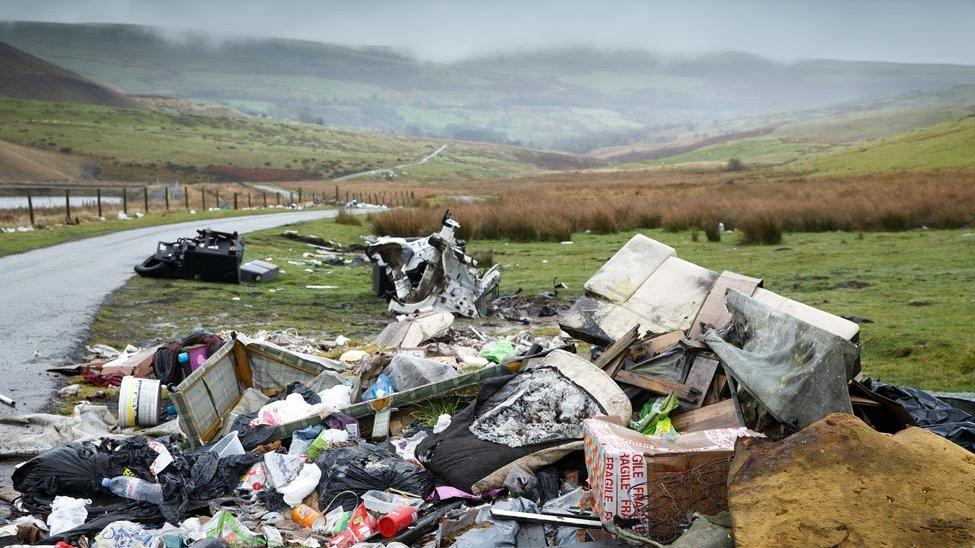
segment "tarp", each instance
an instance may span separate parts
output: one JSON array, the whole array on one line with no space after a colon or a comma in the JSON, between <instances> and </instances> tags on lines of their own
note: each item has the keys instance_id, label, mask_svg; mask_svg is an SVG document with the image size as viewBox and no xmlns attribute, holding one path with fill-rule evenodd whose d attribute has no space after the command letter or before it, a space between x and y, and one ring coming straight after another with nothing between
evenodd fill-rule
<instances>
[{"instance_id":1,"label":"tarp","mask_svg":"<svg viewBox=\"0 0 975 548\"><path fill-rule=\"evenodd\" d=\"M762 403L775 419L796 428L803 428L832 412L853 413L847 386L848 380L858 372L858 348L849 341L773 308L732 289L727 293L726 304L733 317L726 330L707 332L704 340L746 390Z\"/></svg>"}]
</instances>

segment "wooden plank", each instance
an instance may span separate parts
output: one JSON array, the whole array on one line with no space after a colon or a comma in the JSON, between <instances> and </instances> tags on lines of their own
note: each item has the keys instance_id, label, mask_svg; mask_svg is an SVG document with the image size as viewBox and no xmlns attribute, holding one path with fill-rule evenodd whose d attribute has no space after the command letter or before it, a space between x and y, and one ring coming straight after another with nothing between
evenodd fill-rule
<instances>
[{"instance_id":1,"label":"wooden plank","mask_svg":"<svg viewBox=\"0 0 975 548\"><path fill-rule=\"evenodd\" d=\"M254 386L253 375L246 349L244 344L235 338L232 342L235 361L235 371L238 381L244 386L249 388Z\"/></svg>"},{"instance_id":2,"label":"wooden plank","mask_svg":"<svg viewBox=\"0 0 975 548\"><path fill-rule=\"evenodd\" d=\"M688 338L697 338L704 332L700 324L705 323L716 328L724 327L732 317L725 305L725 296L728 289L734 289L750 297L762 283L761 279L745 276L729 271L724 271L715 282L688 332Z\"/></svg>"},{"instance_id":3,"label":"wooden plank","mask_svg":"<svg viewBox=\"0 0 975 548\"><path fill-rule=\"evenodd\" d=\"M641 388L664 396L673 392L678 399L686 401L694 401L700 398L700 391L688 387L682 384L662 379L625 370L617 372L614 379L620 382Z\"/></svg>"},{"instance_id":4,"label":"wooden plank","mask_svg":"<svg viewBox=\"0 0 975 548\"><path fill-rule=\"evenodd\" d=\"M729 398L713 405L706 406L671 417L674 428L680 433L701 431L718 428L737 428L744 425L736 410L733 400Z\"/></svg>"},{"instance_id":5,"label":"wooden plank","mask_svg":"<svg viewBox=\"0 0 975 548\"><path fill-rule=\"evenodd\" d=\"M630 355L631 359L636 360L649 356L654 356L660 353L668 347L682 340L684 336L683 331L678 330L638 342L630 346Z\"/></svg>"},{"instance_id":6,"label":"wooden plank","mask_svg":"<svg viewBox=\"0 0 975 548\"><path fill-rule=\"evenodd\" d=\"M695 389L701 394L707 394L718 367L719 361L699 355L695 359L691 367L685 380L685 386ZM704 398L698 398L696 402L690 403L682 403L681 407L685 409L693 409L701 406L703 402Z\"/></svg>"},{"instance_id":7,"label":"wooden plank","mask_svg":"<svg viewBox=\"0 0 975 548\"><path fill-rule=\"evenodd\" d=\"M639 337L638 333L639 326L633 326L630 330L606 348L602 354L593 362L599 368L605 370L612 365L616 358L621 356L626 349Z\"/></svg>"}]
</instances>

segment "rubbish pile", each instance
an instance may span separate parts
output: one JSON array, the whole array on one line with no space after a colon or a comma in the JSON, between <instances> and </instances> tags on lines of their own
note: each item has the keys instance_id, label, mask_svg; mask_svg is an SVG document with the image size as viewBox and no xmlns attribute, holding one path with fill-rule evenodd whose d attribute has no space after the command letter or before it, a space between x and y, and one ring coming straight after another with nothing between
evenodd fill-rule
<instances>
[{"instance_id":1,"label":"rubbish pile","mask_svg":"<svg viewBox=\"0 0 975 548\"><path fill-rule=\"evenodd\" d=\"M382 237L367 249L367 255L374 264L373 287L375 294L388 299L390 311L399 314L408 314L431 307L439 308L465 317L476 318L486 315L488 302L500 283L500 269L496 264L479 277L476 259L466 254L466 242L455 239L455 230L461 226L448 211L444 215L440 232L421 238Z\"/></svg>"},{"instance_id":2,"label":"rubbish pile","mask_svg":"<svg viewBox=\"0 0 975 548\"><path fill-rule=\"evenodd\" d=\"M677 258L674 249L636 235L586 283L584 296L560 316L561 334L540 338L527 329L507 336L488 335L471 326L455 329L453 312L433 305L394 319L367 345L315 341L291 332L204 342L197 334L154 351L150 375L163 379L176 417L165 434L104 424L24 462L13 474L15 518L0 530L0 543L37 542L75 546L420 546L441 547L599 545L749 546L831 544L972 545L974 538L975 416L925 392L860 378L857 324L764 290L761 280L728 272L716 273ZM185 368L181 356L198 344L208 345L203 363Z\"/></svg>"},{"instance_id":3,"label":"rubbish pile","mask_svg":"<svg viewBox=\"0 0 975 548\"><path fill-rule=\"evenodd\" d=\"M180 238L173 242L159 242L155 253L134 267L136 273L144 277L189 279L212 282L232 283L270 281L278 277L279 269L275 264L264 261L257 260L242 264L244 253L244 237L237 234L204 229L197 231L197 236L190 238Z\"/></svg>"}]
</instances>

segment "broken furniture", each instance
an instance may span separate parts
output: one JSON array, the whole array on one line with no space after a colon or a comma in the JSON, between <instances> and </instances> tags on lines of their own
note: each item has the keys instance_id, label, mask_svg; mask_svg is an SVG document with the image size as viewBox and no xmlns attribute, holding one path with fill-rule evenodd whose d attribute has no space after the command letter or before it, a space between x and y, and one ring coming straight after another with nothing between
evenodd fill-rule
<instances>
[{"instance_id":1,"label":"broken furniture","mask_svg":"<svg viewBox=\"0 0 975 548\"><path fill-rule=\"evenodd\" d=\"M431 307L442 309L466 317L476 318L486 314L487 304L500 283L500 271L497 265L490 268L482 276L478 276L477 261L466 254L465 242L455 239L455 230L461 225L452 219L449 210L444 214L441 231L426 238L411 239L384 237L368 248L367 255L374 264L373 287L376 294L389 299L389 310L398 314L408 314Z\"/></svg>"},{"instance_id":2,"label":"broken furniture","mask_svg":"<svg viewBox=\"0 0 975 548\"><path fill-rule=\"evenodd\" d=\"M261 260L253 260L240 265L240 282L266 282L271 281L277 278L280 272L280 268L276 264Z\"/></svg>"},{"instance_id":3,"label":"broken furniture","mask_svg":"<svg viewBox=\"0 0 975 548\"><path fill-rule=\"evenodd\" d=\"M191 238L180 238L175 242L159 242L156 252L134 268L137 274L144 277L192 279L211 282L240 283L239 271L244 253L244 238L236 233L229 233L205 229L197 231L198 235Z\"/></svg>"}]
</instances>

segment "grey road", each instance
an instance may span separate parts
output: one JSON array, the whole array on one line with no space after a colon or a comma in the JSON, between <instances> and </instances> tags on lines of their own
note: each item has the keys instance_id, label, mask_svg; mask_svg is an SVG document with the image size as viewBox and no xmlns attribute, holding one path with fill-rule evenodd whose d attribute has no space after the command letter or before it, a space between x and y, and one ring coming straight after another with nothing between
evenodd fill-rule
<instances>
[{"instance_id":1,"label":"grey road","mask_svg":"<svg viewBox=\"0 0 975 548\"><path fill-rule=\"evenodd\" d=\"M172 241L178 237L195 234L196 229L209 227L221 231L249 232L301 221L333 217L337 210L316 210L221 219L203 220L129 230L0 258L0 392L17 400L16 409L0 404L0 417L39 411L50 401L56 375L44 371L45 367L66 364L78 359L96 311L105 298L134 275L133 266L153 252L158 241Z\"/></svg>"}]
</instances>

